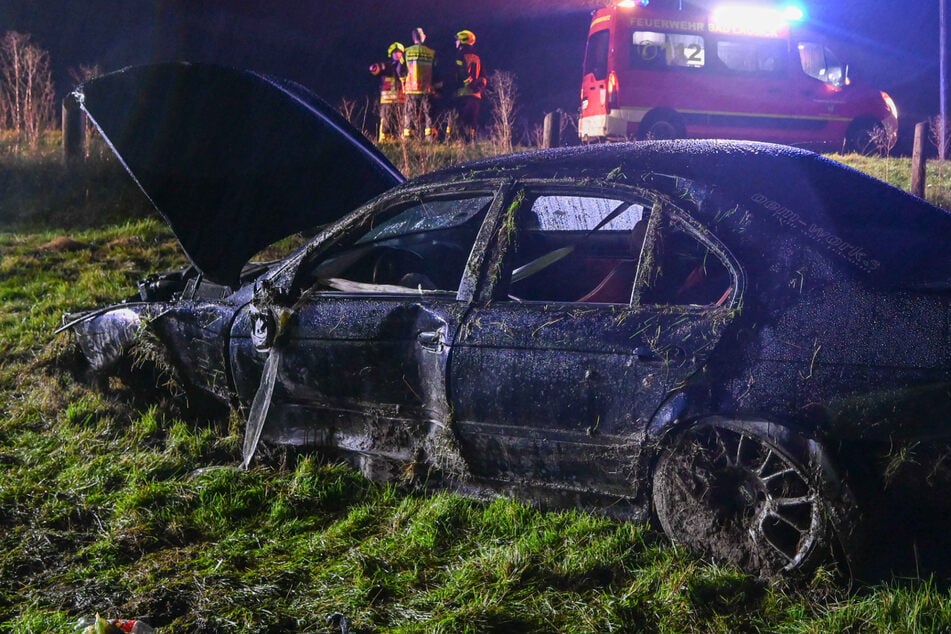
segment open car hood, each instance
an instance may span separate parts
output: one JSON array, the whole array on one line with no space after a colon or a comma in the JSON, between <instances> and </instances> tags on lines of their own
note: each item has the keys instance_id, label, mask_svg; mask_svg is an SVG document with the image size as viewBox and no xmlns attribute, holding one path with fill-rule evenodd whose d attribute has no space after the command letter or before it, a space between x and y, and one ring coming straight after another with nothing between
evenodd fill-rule
<instances>
[{"instance_id":1,"label":"open car hood","mask_svg":"<svg viewBox=\"0 0 951 634\"><path fill-rule=\"evenodd\" d=\"M243 265L264 247L288 235L333 221L404 179L397 169L366 139L326 103L299 84L252 72L201 64L173 63L127 68L84 83L75 90L74 97L145 194L170 225L191 262L211 281L236 287Z\"/></svg>"}]
</instances>

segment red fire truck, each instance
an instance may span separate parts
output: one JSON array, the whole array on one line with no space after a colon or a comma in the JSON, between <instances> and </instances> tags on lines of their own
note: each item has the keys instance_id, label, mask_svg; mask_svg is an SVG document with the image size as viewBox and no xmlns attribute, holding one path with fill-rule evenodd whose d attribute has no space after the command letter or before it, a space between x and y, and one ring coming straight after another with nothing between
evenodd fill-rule
<instances>
[{"instance_id":1,"label":"red fire truck","mask_svg":"<svg viewBox=\"0 0 951 634\"><path fill-rule=\"evenodd\" d=\"M847 67L820 41L803 30L781 9L750 6L724 6L708 12L695 9L657 8L642 0L628 0L592 13L583 71L579 133L582 142L631 139L726 138L768 141L818 149L873 153L889 150L897 138L898 110L888 94L849 79Z\"/></svg>"}]
</instances>

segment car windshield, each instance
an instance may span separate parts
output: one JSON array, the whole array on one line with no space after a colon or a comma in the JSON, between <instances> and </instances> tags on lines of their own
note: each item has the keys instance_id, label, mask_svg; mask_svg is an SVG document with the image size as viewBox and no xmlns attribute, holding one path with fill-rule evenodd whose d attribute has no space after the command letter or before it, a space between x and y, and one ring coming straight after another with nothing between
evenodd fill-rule
<instances>
[{"instance_id":1,"label":"car windshield","mask_svg":"<svg viewBox=\"0 0 951 634\"><path fill-rule=\"evenodd\" d=\"M423 201L371 229L358 240L355 244L367 244L403 236L457 227L466 223L482 210L492 197L478 197L469 199L455 199Z\"/></svg>"},{"instance_id":2,"label":"car windshield","mask_svg":"<svg viewBox=\"0 0 951 634\"><path fill-rule=\"evenodd\" d=\"M817 43L801 42L798 46L802 69L806 74L819 80L837 87L844 85L846 77L843 65L831 50Z\"/></svg>"},{"instance_id":3,"label":"car windshield","mask_svg":"<svg viewBox=\"0 0 951 634\"><path fill-rule=\"evenodd\" d=\"M400 203L377 214L375 218L383 220L357 237L344 238L320 260L308 267L303 279L337 291L364 293L393 293L431 291L456 293L477 233L493 198L491 194L467 194L455 198L421 199Z\"/></svg>"}]
</instances>

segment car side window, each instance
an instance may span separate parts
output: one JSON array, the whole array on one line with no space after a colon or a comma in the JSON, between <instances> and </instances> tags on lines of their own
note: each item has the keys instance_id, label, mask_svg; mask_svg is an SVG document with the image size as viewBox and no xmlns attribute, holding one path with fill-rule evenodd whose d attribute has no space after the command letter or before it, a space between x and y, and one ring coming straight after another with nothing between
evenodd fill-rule
<instances>
[{"instance_id":1,"label":"car side window","mask_svg":"<svg viewBox=\"0 0 951 634\"><path fill-rule=\"evenodd\" d=\"M310 279L320 288L357 293L409 293L426 291L455 293L459 288L472 247L493 196L482 194L462 198L418 200L400 205L375 215L353 239L345 239L312 267Z\"/></svg>"},{"instance_id":2,"label":"car side window","mask_svg":"<svg viewBox=\"0 0 951 634\"><path fill-rule=\"evenodd\" d=\"M630 302L639 258L652 205L650 200L571 194L544 194L536 197L520 211L513 243L513 261L508 287L508 297L516 301L534 301L626 304Z\"/></svg>"},{"instance_id":3,"label":"car side window","mask_svg":"<svg viewBox=\"0 0 951 634\"><path fill-rule=\"evenodd\" d=\"M645 249L644 265L639 272L636 297L641 304L718 306L728 302L733 292L733 278L727 265L715 249L701 238L701 234L684 221L665 214L658 214L649 228Z\"/></svg>"},{"instance_id":4,"label":"car side window","mask_svg":"<svg viewBox=\"0 0 951 634\"><path fill-rule=\"evenodd\" d=\"M717 58L724 68L732 72L748 74L756 73L761 74L780 74L785 72L788 55L785 40L765 40L744 38L736 40L723 39L717 42L716 47Z\"/></svg>"}]
</instances>

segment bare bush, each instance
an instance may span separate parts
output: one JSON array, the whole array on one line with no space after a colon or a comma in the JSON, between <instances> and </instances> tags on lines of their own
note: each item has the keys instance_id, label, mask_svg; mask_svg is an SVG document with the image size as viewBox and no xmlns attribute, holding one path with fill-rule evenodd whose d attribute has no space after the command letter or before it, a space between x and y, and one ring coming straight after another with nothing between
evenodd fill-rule
<instances>
[{"instance_id":1,"label":"bare bush","mask_svg":"<svg viewBox=\"0 0 951 634\"><path fill-rule=\"evenodd\" d=\"M376 141L376 136L375 131L367 130L367 119L373 112L373 107L369 97L365 97L362 103L355 99L343 97L339 104L337 110L351 125L362 133L371 141Z\"/></svg>"},{"instance_id":2,"label":"bare bush","mask_svg":"<svg viewBox=\"0 0 951 634\"><path fill-rule=\"evenodd\" d=\"M869 133L869 141L877 156L883 157L887 158L894 146L896 139L891 136L883 126L877 126Z\"/></svg>"},{"instance_id":3,"label":"bare bush","mask_svg":"<svg viewBox=\"0 0 951 634\"><path fill-rule=\"evenodd\" d=\"M890 163L888 160L890 152L894 145L895 141L882 126L875 126L869 133L867 150L863 153L880 157L885 159L884 163L885 175L886 181L888 177Z\"/></svg>"},{"instance_id":4,"label":"bare bush","mask_svg":"<svg viewBox=\"0 0 951 634\"><path fill-rule=\"evenodd\" d=\"M544 124L537 122L530 126L526 125L523 136L523 142L526 146L533 147L543 147L544 141Z\"/></svg>"},{"instance_id":5,"label":"bare bush","mask_svg":"<svg viewBox=\"0 0 951 634\"><path fill-rule=\"evenodd\" d=\"M942 156L942 149L946 155L949 147L951 147L951 130L949 130L949 122L938 114L928 120L929 139L934 144L938 151L937 174L937 185L935 189L935 194L943 196L944 192L943 190L945 179L946 156Z\"/></svg>"},{"instance_id":6,"label":"bare bush","mask_svg":"<svg viewBox=\"0 0 951 634\"><path fill-rule=\"evenodd\" d=\"M78 68L74 67L70 67L68 71L70 76L74 83L78 85L99 77L103 74L101 67L97 64L88 65L84 64L80 64Z\"/></svg>"},{"instance_id":7,"label":"bare bush","mask_svg":"<svg viewBox=\"0 0 951 634\"><path fill-rule=\"evenodd\" d=\"M511 153L513 148L513 133L518 107L517 102L518 92L515 74L509 71L498 70L489 74L488 78L487 95L491 110L492 125L490 130L492 143L496 146L497 153Z\"/></svg>"},{"instance_id":8,"label":"bare bush","mask_svg":"<svg viewBox=\"0 0 951 634\"><path fill-rule=\"evenodd\" d=\"M30 35L11 31L4 34L0 42L0 127L13 132L32 149L36 149L45 130L51 127L54 120L53 116L54 88L52 80L48 53L32 42Z\"/></svg>"},{"instance_id":9,"label":"bare bush","mask_svg":"<svg viewBox=\"0 0 951 634\"><path fill-rule=\"evenodd\" d=\"M568 145L569 133L572 139L577 139L578 115L567 112L559 108L553 114L557 115L558 131L557 133L558 145ZM545 147L545 125L541 123L536 123L530 127L526 124L522 137L524 144L540 148Z\"/></svg>"},{"instance_id":10,"label":"bare bush","mask_svg":"<svg viewBox=\"0 0 951 634\"><path fill-rule=\"evenodd\" d=\"M947 158L940 155L943 147L946 151L951 145L951 131L947 122L940 115L936 115L928 120L929 139L935 146L939 153L938 158L941 159Z\"/></svg>"},{"instance_id":11,"label":"bare bush","mask_svg":"<svg viewBox=\"0 0 951 634\"><path fill-rule=\"evenodd\" d=\"M560 138L564 141L569 135L569 131L574 139L578 140L578 125L579 113L576 111L573 112L561 111L560 128Z\"/></svg>"}]
</instances>

